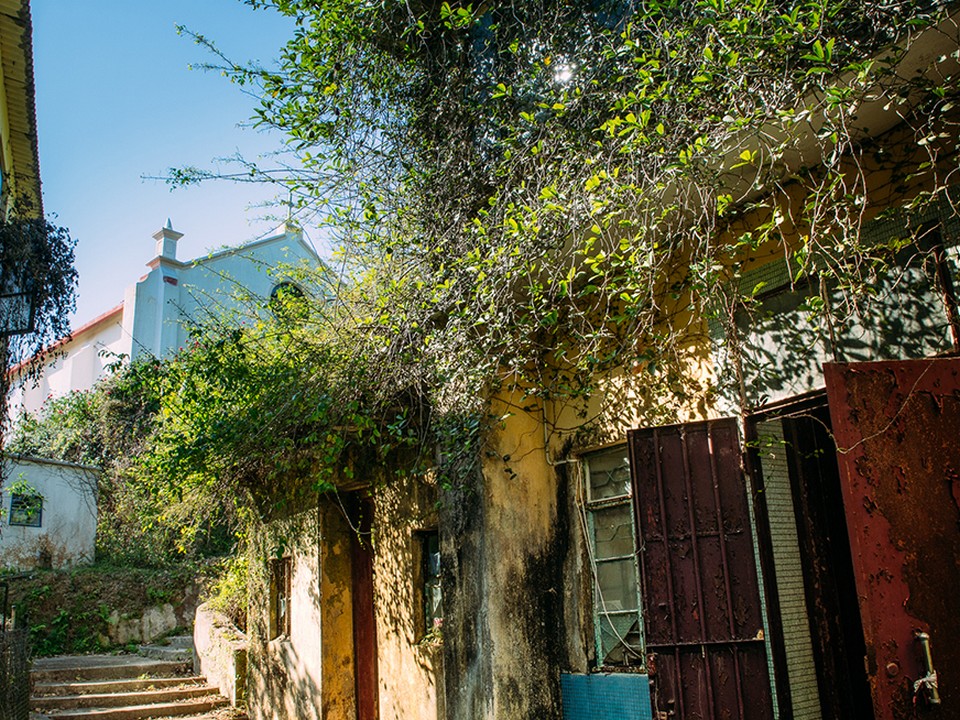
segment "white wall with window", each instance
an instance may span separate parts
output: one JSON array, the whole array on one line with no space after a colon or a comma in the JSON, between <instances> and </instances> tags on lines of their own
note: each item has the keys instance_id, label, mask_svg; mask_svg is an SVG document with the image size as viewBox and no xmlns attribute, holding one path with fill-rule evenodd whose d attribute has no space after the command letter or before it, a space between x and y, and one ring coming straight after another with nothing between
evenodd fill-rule
<instances>
[{"instance_id":1,"label":"white wall with window","mask_svg":"<svg viewBox=\"0 0 960 720\"><path fill-rule=\"evenodd\" d=\"M48 460L12 455L5 460L3 487L0 491L0 567L19 569L39 567L60 567L93 561L97 519L96 493L97 471L90 467Z\"/></svg>"}]
</instances>

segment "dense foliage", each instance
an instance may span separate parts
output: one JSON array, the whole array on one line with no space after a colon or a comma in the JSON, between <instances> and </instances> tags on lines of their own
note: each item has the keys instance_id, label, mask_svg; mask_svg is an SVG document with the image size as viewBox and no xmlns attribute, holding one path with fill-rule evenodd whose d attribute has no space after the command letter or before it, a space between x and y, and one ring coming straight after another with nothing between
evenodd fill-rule
<instances>
[{"instance_id":1,"label":"dense foliage","mask_svg":"<svg viewBox=\"0 0 960 720\"><path fill-rule=\"evenodd\" d=\"M357 0L251 0L297 19L278 71L238 66L221 57L224 72L261 95L258 122L286 133L288 160L274 168L245 163L242 178L277 183L300 212L321 220L338 247L339 268L299 278L305 292L288 294L246 319L197 330L194 343L164 366L133 366L110 382L132 382L140 394L132 402L69 400L75 412L103 418L95 437L49 442L138 461L127 484L157 526L176 527L181 550L205 543L199 505L231 522L251 508L264 513L311 493L374 478L385 462L412 471L432 464L444 483L468 478L483 449L494 395L514 402L511 412L541 413L547 399L580 411L579 426L642 408L650 423L673 421L694 403L712 404L721 382L739 385L739 402L746 411L741 331L764 285L739 282L753 258L790 257L790 282L809 286L805 307L824 344L876 299L879 277L897 270L896 252L920 247L913 228L879 242L862 233L863 223L899 195L915 206L942 200L956 170L956 65L939 58L906 74L899 71L918 33L942 18L944 2L833 0L788 4L764 0L530 1L485 5ZM730 361L727 375L693 370L722 356ZM138 440L118 454L106 427ZM186 183L209 176L198 170L180 170L173 181ZM878 167L890 172L881 188L868 181ZM617 395L601 383L616 375Z\"/></svg>"},{"instance_id":2,"label":"dense foliage","mask_svg":"<svg viewBox=\"0 0 960 720\"><path fill-rule=\"evenodd\" d=\"M225 507L210 497L194 491L185 501L177 478L156 476L145 472L143 458L148 457L161 415L161 402L170 368L154 359L125 364L117 362L109 374L88 391L78 391L48 401L38 413L23 415L12 429L8 451L97 467L100 471L96 489L98 500L97 556L98 562L144 566L162 566L174 560L227 552L234 542L233 505Z\"/></svg>"},{"instance_id":3,"label":"dense foliage","mask_svg":"<svg viewBox=\"0 0 960 720\"><path fill-rule=\"evenodd\" d=\"M891 187L906 188L915 206L942 196L956 167L956 79L949 61L902 74L899 67L919 32L941 19L948 4L932 1L819 0L792 4L765 0L591 0L529 0L492 4L355 0L250 0L295 18L298 25L276 71L233 64L221 55L217 67L261 97L257 121L286 133L288 160L270 168L244 163L243 179L277 183L304 214L313 213L338 243L345 279L335 302L307 323L318 339L302 338L294 352L313 371L296 380L296 399L268 404L320 421L316 428L358 428L358 437L404 425L403 433L461 450L439 456L456 461L477 453L472 429L499 388L520 390L517 412L538 407L531 397L573 403L585 413L603 378L616 371L653 422L671 420L694 401L709 402L716 391L709 374L690 370L714 349L727 353L745 405L738 316L750 311L763 283L745 287L737 281L752 256L790 256L793 280L816 288L806 308L825 334L861 315L897 250L913 245L912 230L879 244L860 233L863 223L888 201ZM887 187L871 188L867 177L877 166L893 170ZM322 412L296 406L312 387L325 399ZM267 446L328 435L313 430L277 436ZM895 143L866 125L866 119L902 133ZM211 176L196 170L180 170L172 180L185 183ZM723 328L719 338L707 336L708 321ZM598 411L611 417L619 408L611 402Z\"/></svg>"}]
</instances>

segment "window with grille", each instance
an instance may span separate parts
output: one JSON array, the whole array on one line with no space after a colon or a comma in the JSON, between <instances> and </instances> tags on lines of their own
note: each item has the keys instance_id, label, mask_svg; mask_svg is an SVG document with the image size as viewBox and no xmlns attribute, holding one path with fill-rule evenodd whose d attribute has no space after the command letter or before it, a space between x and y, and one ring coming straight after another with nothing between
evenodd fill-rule
<instances>
[{"instance_id":1,"label":"window with grille","mask_svg":"<svg viewBox=\"0 0 960 720\"><path fill-rule=\"evenodd\" d=\"M438 638L442 630L443 613L440 574L440 547L438 530L420 532L421 567L420 572L422 589L423 611L423 622L422 633L425 638Z\"/></svg>"},{"instance_id":2,"label":"window with grille","mask_svg":"<svg viewBox=\"0 0 960 720\"><path fill-rule=\"evenodd\" d=\"M594 621L597 663L601 667L639 666L643 664L643 639L630 470L627 445L584 456L584 467L586 486L586 510L594 591Z\"/></svg>"}]
</instances>

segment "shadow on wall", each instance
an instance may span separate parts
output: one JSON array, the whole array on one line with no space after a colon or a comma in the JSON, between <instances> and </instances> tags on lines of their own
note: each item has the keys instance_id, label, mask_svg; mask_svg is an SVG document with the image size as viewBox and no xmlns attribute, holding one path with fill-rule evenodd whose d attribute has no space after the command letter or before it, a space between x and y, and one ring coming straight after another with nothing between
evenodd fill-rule
<instances>
[{"instance_id":1,"label":"shadow on wall","mask_svg":"<svg viewBox=\"0 0 960 720\"><path fill-rule=\"evenodd\" d=\"M743 361L748 401L753 407L822 387L822 362L836 360L847 362L904 359L925 357L950 350L949 327L940 297L933 286L920 253L901 258L903 266L878 279L875 287L843 321L834 321L832 328L823 317L812 314L810 306L819 302L819 290L808 285L798 285L795 290L785 289L761 299L753 312L739 314L738 323L743 345ZM725 372L723 394L728 403L735 403L737 395L733 372ZM843 301L838 291L830 291L831 302L839 308ZM727 357L721 352L723 367L730 367Z\"/></svg>"},{"instance_id":2,"label":"shadow on wall","mask_svg":"<svg viewBox=\"0 0 960 720\"><path fill-rule=\"evenodd\" d=\"M373 536L361 541L374 545L374 588L378 651L380 716L404 720L415 720L446 717L441 673L447 620L439 628L427 627L424 543L428 533L438 530L436 486L421 478L398 477L380 483L374 496L375 510Z\"/></svg>"},{"instance_id":3,"label":"shadow on wall","mask_svg":"<svg viewBox=\"0 0 960 720\"><path fill-rule=\"evenodd\" d=\"M307 511L302 514L266 523L251 535L249 584L247 701L250 714L255 720L281 720L287 717L321 720L321 689L319 679L312 676L291 639L287 637L272 638L270 559L294 552L317 560L318 524L316 511ZM312 583L308 601L319 609L320 603L319 590ZM318 626L312 630L319 643L321 630ZM292 624L292 633L307 631Z\"/></svg>"}]
</instances>

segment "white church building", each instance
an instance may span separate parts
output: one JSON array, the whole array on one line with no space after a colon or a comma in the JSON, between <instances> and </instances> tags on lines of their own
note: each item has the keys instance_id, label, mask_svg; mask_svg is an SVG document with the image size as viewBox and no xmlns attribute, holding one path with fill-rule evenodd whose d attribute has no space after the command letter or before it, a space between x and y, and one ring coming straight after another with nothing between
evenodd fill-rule
<instances>
[{"instance_id":1,"label":"white church building","mask_svg":"<svg viewBox=\"0 0 960 720\"><path fill-rule=\"evenodd\" d=\"M188 321L200 322L237 312L262 312L276 288L292 282L291 275L297 267L318 268L320 260L299 229L290 224L283 225L268 236L237 247L224 249L190 261L181 261L176 258L177 241L184 235L174 230L168 220L166 226L155 232L156 255L147 265L149 272L127 288L120 304L80 327L54 347L54 356L38 381L20 379L18 367L11 370L11 392L9 404L12 415L37 411L47 399L90 388L106 371L106 367L121 358L136 359L144 356L161 358L174 353L188 342Z\"/></svg>"}]
</instances>

